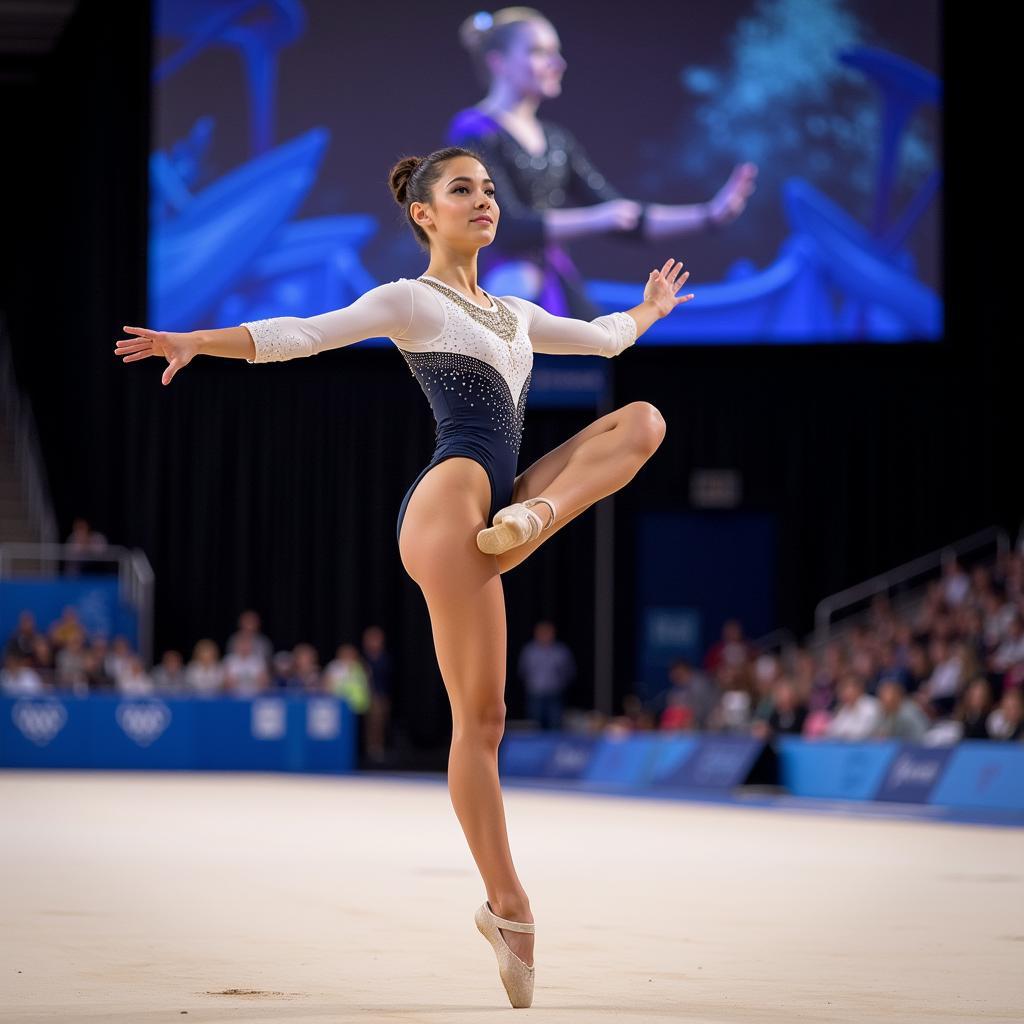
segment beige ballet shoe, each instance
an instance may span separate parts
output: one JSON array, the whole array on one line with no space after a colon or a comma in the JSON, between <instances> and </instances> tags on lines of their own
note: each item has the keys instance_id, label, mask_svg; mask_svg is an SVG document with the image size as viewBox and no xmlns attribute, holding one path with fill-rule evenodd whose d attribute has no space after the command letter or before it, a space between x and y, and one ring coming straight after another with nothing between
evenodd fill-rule
<instances>
[{"instance_id":1,"label":"beige ballet shoe","mask_svg":"<svg viewBox=\"0 0 1024 1024\"><path fill-rule=\"evenodd\" d=\"M497 957L500 977L513 1008L530 1008L533 999L535 970L534 966L528 965L515 954L505 941L499 929L535 934L535 924L510 921L493 914L487 901L476 911L474 918L477 928L492 946Z\"/></svg>"},{"instance_id":2,"label":"beige ballet shoe","mask_svg":"<svg viewBox=\"0 0 1024 1024\"><path fill-rule=\"evenodd\" d=\"M544 531L550 528L555 521L556 513L553 503L548 498L539 497L513 504L497 511L493 518L493 526L477 532L477 547L486 554L497 555L511 548L535 539ZM547 504L551 513L548 523L544 524L539 515L532 511L532 506L540 502Z\"/></svg>"}]
</instances>

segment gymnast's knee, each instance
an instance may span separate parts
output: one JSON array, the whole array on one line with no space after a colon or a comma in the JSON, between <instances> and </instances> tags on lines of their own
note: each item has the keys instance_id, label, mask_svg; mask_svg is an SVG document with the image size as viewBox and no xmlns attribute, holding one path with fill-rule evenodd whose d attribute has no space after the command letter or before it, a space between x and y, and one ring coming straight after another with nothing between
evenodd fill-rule
<instances>
[{"instance_id":1,"label":"gymnast's knee","mask_svg":"<svg viewBox=\"0 0 1024 1024\"><path fill-rule=\"evenodd\" d=\"M649 457L660 445L665 436L667 425L659 409L651 403L644 401L635 401L624 408L628 412L627 423L628 435L633 446L642 454Z\"/></svg>"},{"instance_id":2,"label":"gymnast's knee","mask_svg":"<svg viewBox=\"0 0 1024 1024\"><path fill-rule=\"evenodd\" d=\"M504 733L507 709L503 700L496 702L490 702L466 709L462 709L458 715L453 716L453 739L476 744L496 751Z\"/></svg>"}]
</instances>

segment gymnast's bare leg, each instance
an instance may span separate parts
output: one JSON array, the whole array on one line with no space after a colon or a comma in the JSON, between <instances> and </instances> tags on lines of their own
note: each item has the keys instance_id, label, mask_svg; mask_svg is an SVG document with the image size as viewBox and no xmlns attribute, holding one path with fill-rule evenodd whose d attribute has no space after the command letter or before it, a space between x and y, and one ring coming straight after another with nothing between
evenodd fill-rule
<instances>
[{"instance_id":1,"label":"gymnast's bare leg","mask_svg":"<svg viewBox=\"0 0 1024 1024\"><path fill-rule=\"evenodd\" d=\"M657 408L648 402L636 401L599 418L568 440L538 460L516 478L511 501L518 502L542 495L551 499L558 512L554 525L533 541L525 543L495 556L500 573L504 573L522 562L564 525L588 509L593 503L625 486L658 448L665 435L666 423ZM547 505L540 503L532 508L546 524L551 514Z\"/></svg>"},{"instance_id":2,"label":"gymnast's bare leg","mask_svg":"<svg viewBox=\"0 0 1024 1024\"><path fill-rule=\"evenodd\" d=\"M398 543L403 566L422 591L428 607L437 659L452 708L453 733L448 768L448 783L452 803L482 877L492 910L499 916L528 923L534 920L525 888L517 874L510 851L498 773L497 752L504 729L506 706L504 701L507 636L501 571L521 562L542 542L541 538L495 557L478 551L475 534L485 526L490 499L489 481L483 468L471 459L456 457L441 462L423 477L409 501ZM541 537L546 538L596 501L627 483L658 446L664 434L664 422L655 408L647 403L634 403L599 419L533 465L516 480L516 488L541 490L569 512ZM512 951L529 965L533 962L534 935L501 931Z\"/></svg>"},{"instance_id":3,"label":"gymnast's bare leg","mask_svg":"<svg viewBox=\"0 0 1024 1024\"><path fill-rule=\"evenodd\" d=\"M494 556L482 553L476 546L476 533L485 526L490 502L490 483L483 467L469 458L453 457L436 464L419 482L407 506L398 543L403 566L422 591L429 613L437 660L451 704L453 729L447 777L451 800L483 880L490 905L496 915L520 922L534 922L529 900L511 859L498 773L497 752L505 724L506 623L503 587ZM533 963L533 935L503 930L502 934L509 947L527 964Z\"/></svg>"}]
</instances>

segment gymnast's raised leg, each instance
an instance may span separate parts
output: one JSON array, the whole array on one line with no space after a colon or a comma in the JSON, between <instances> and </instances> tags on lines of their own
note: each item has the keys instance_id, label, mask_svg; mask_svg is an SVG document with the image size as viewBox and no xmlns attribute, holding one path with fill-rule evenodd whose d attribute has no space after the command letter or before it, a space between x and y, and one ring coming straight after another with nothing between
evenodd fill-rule
<instances>
[{"instance_id":1,"label":"gymnast's raised leg","mask_svg":"<svg viewBox=\"0 0 1024 1024\"><path fill-rule=\"evenodd\" d=\"M511 501L518 502L542 495L552 500L558 512L555 522L536 538L495 556L500 573L504 573L522 562L564 525L588 509L593 503L625 486L658 448L665 435L665 421L656 407L648 402L637 401L604 415L534 463L516 478ZM541 503L533 507L546 525L550 516L548 505Z\"/></svg>"}]
</instances>

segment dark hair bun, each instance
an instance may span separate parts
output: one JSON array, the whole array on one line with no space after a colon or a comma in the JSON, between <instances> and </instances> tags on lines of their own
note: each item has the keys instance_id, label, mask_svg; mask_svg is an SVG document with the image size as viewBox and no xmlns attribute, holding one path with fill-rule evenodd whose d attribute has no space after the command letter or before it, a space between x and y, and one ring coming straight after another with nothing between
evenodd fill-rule
<instances>
[{"instance_id":1,"label":"dark hair bun","mask_svg":"<svg viewBox=\"0 0 1024 1024\"><path fill-rule=\"evenodd\" d=\"M408 182L412 174L422 161L422 157L408 156L399 160L392 168L389 174L389 184L396 202L404 207L406 203Z\"/></svg>"}]
</instances>

